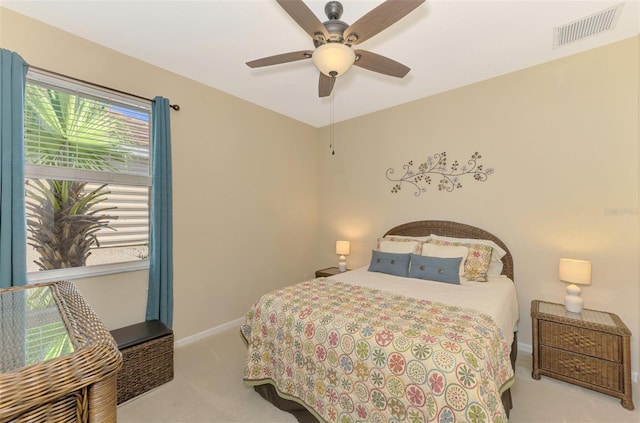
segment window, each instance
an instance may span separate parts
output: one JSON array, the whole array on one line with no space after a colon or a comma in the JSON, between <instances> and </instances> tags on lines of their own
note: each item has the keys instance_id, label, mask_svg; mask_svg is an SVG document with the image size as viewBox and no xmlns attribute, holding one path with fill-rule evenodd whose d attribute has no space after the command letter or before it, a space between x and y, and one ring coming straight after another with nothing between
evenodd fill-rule
<instances>
[{"instance_id":1,"label":"window","mask_svg":"<svg viewBox=\"0 0 640 423\"><path fill-rule=\"evenodd\" d=\"M27 260L28 280L41 282L148 268L149 204L151 186L150 135L151 105L149 101L142 101L58 77L30 70L27 76L25 99L25 159L27 232Z\"/></svg>"}]
</instances>

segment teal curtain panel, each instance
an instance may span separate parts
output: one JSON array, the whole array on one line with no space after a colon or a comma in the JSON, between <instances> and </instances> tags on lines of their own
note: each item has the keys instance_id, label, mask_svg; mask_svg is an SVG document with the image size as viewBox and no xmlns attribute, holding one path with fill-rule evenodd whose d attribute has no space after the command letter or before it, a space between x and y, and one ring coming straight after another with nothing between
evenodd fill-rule
<instances>
[{"instance_id":1,"label":"teal curtain panel","mask_svg":"<svg viewBox=\"0 0 640 423\"><path fill-rule=\"evenodd\" d=\"M24 97L27 66L23 59L16 53L0 48L0 288L22 285L26 284L26 228L24 154L23 138L24 126Z\"/></svg>"},{"instance_id":2,"label":"teal curtain panel","mask_svg":"<svg viewBox=\"0 0 640 423\"><path fill-rule=\"evenodd\" d=\"M171 152L170 109L169 100L161 97L155 97L152 106L152 188L149 256L150 260L148 294L146 320L159 320L171 329L173 316L173 270L172 245L173 241L172 222L172 175Z\"/></svg>"}]
</instances>

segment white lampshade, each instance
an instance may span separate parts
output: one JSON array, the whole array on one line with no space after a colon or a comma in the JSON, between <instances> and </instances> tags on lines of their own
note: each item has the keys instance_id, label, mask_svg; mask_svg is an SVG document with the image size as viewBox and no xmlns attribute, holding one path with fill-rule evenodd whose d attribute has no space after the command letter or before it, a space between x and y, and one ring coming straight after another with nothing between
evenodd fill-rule
<instances>
[{"instance_id":1,"label":"white lampshade","mask_svg":"<svg viewBox=\"0 0 640 423\"><path fill-rule=\"evenodd\" d=\"M320 46L313 52L312 59L317 68L324 74L331 77L339 76L345 73L352 66L355 61L355 53L350 47L338 42L330 42Z\"/></svg>"},{"instance_id":2,"label":"white lampshade","mask_svg":"<svg viewBox=\"0 0 640 423\"><path fill-rule=\"evenodd\" d=\"M350 242L348 241L336 241L336 254L339 255L349 255L350 251Z\"/></svg>"},{"instance_id":3,"label":"white lampshade","mask_svg":"<svg viewBox=\"0 0 640 423\"><path fill-rule=\"evenodd\" d=\"M591 284L591 261L561 258L559 262L559 278L561 281L575 284L587 285Z\"/></svg>"},{"instance_id":4,"label":"white lampshade","mask_svg":"<svg viewBox=\"0 0 640 423\"><path fill-rule=\"evenodd\" d=\"M564 304L567 311L574 313L581 313L585 304L581 296L581 290L578 284L583 285L591 285L591 262L588 261L562 258L559 262L559 280L570 284L567 288L567 294L564 298Z\"/></svg>"}]
</instances>

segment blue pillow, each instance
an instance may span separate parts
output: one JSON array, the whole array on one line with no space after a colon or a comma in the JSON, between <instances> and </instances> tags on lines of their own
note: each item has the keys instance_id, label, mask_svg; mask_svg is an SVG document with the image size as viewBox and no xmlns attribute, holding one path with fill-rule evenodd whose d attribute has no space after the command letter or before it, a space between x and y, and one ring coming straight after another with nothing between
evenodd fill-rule
<instances>
[{"instance_id":1,"label":"blue pillow","mask_svg":"<svg viewBox=\"0 0 640 423\"><path fill-rule=\"evenodd\" d=\"M462 257L450 258L444 258L423 256L411 254L411 265L409 273L409 277L413 278L429 280L453 284L460 284L459 271Z\"/></svg>"},{"instance_id":2,"label":"blue pillow","mask_svg":"<svg viewBox=\"0 0 640 423\"><path fill-rule=\"evenodd\" d=\"M410 254L390 253L372 250L372 256L370 265L368 269L369 271L389 274L398 276L407 277L409 272Z\"/></svg>"}]
</instances>

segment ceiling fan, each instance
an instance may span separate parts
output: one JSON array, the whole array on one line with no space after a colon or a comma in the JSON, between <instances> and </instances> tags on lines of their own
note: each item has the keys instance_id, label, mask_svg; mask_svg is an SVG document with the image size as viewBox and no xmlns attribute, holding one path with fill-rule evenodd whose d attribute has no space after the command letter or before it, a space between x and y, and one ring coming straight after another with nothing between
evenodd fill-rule
<instances>
[{"instance_id":1,"label":"ceiling fan","mask_svg":"<svg viewBox=\"0 0 640 423\"><path fill-rule=\"evenodd\" d=\"M322 23L302 0L276 0L289 16L312 37L315 50L304 50L275 55L251 61L246 63L251 68L268 66L312 58L320 73L318 91L321 98L331 94L336 78L344 73L353 65L386 75L402 78L410 71L409 67L386 57L364 50L353 50L351 46L356 45L372 37L390 26L408 14L426 0L388 0L370 11L351 25L339 20L344 10L340 1L329 1L325 6L325 12L329 20Z\"/></svg>"}]
</instances>

